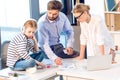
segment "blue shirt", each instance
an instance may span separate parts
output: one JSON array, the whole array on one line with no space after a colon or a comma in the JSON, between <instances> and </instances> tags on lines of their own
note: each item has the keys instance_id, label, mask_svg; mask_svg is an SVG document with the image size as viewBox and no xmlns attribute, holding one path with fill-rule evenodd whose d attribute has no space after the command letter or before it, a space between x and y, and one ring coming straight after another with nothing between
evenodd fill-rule
<instances>
[{"instance_id":1,"label":"blue shirt","mask_svg":"<svg viewBox=\"0 0 120 80\"><path fill-rule=\"evenodd\" d=\"M67 17L61 12L59 12L59 14L58 18L54 21L50 21L47 16L47 13L40 18L38 22L38 45L43 48L44 52L45 51L49 58L53 59L53 60L57 57L50 48L51 45L59 44L60 40L60 33L62 32L66 34L67 36L67 47L73 47L74 35L73 29Z\"/></svg>"}]
</instances>

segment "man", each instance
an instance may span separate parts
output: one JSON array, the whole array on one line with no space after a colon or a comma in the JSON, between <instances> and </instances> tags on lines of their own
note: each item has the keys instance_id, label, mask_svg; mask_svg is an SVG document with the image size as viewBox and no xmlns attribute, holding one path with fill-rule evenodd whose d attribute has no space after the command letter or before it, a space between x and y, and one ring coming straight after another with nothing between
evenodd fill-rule
<instances>
[{"instance_id":1,"label":"man","mask_svg":"<svg viewBox=\"0 0 120 80\"><path fill-rule=\"evenodd\" d=\"M39 47L40 47L44 50L48 57L49 58L53 60L54 60L54 61L57 65L61 65L62 63L62 58L72 58L78 56L79 54L74 52L73 50L74 34L73 29L67 17L61 12L60 11L62 10L62 6L61 2L60 2L56 0L52 0L54 1L49 1L47 5L47 10L48 10L46 14L45 14L39 19L38 24L38 41ZM60 33L63 32L67 35L67 48L64 49L63 45L61 44L60 43Z\"/></svg>"}]
</instances>

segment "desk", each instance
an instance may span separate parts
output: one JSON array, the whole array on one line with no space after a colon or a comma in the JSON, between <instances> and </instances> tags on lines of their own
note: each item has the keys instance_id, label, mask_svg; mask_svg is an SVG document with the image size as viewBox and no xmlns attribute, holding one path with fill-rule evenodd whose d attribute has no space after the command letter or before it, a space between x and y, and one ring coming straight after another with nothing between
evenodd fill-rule
<instances>
[{"instance_id":1,"label":"desk","mask_svg":"<svg viewBox=\"0 0 120 80\"><path fill-rule=\"evenodd\" d=\"M17 78L19 79L17 80L50 80L56 77L57 76L56 71L59 69L57 67L55 68L42 69L38 69L37 72L36 72L32 74L33 73L28 73L24 71L13 71L19 74L23 74ZM5 68L7 69L0 70L0 76L2 77L6 77L4 76L9 77L8 74L8 73L12 71L10 68Z\"/></svg>"},{"instance_id":2,"label":"desk","mask_svg":"<svg viewBox=\"0 0 120 80\"><path fill-rule=\"evenodd\" d=\"M112 67L111 68L106 70L92 71L87 71L86 69L82 68L73 68L65 70L61 70L57 71L57 75L63 75L64 76L64 80L120 80L120 75L119 77L120 73L120 64L118 61L117 64L112 64ZM68 63L68 61L71 62L71 60L67 60ZM73 60L72 62L74 62Z\"/></svg>"},{"instance_id":3,"label":"desk","mask_svg":"<svg viewBox=\"0 0 120 80\"><path fill-rule=\"evenodd\" d=\"M52 68L48 69L38 70L36 73L28 75L30 78L29 80L50 80L56 77L57 76L56 71L59 69L57 68Z\"/></svg>"},{"instance_id":4,"label":"desk","mask_svg":"<svg viewBox=\"0 0 120 80\"><path fill-rule=\"evenodd\" d=\"M85 62L77 61L79 60L69 59L64 59L63 62L63 64L75 64L75 66L79 65L76 63L80 63L81 65L81 67L80 68L72 66L68 68L62 69L60 67L56 67L44 69L38 69L37 72L36 72L32 74L27 73L24 71L17 71L17 73L23 74L26 75L17 80L54 80L53 78L56 76L63 75L64 79L65 80L120 80L120 62L118 61L117 60L117 64L112 64L112 67L111 68L106 70L92 71L87 71L86 69L82 68L85 64L83 63ZM8 68L5 68L7 69L0 70L0 75L7 76L8 76L8 72L12 71ZM116 55L119 56L120 56L120 54Z\"/></svg>"}]
</instances>

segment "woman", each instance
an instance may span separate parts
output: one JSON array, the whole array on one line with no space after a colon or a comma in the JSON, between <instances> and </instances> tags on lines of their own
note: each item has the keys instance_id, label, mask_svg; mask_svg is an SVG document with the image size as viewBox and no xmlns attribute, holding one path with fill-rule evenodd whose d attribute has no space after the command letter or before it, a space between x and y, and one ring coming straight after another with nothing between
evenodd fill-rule
<instances>
[{"instance_id":1,"label":"woman","mask_svg":"<svg viewBox=\"0 0 120 80\"><path fill-rule=\"evenodd\" d=\"M92 15L89 13L90 7L87 5L81 3L77 4L76 4L72 11L73 13L73 14L77 20L79 22L80 22L81 29L80 42L80 56L76 58L79 59L84 59L84 53L86 44L87 46L87 56L92 56L101 55L108 54L106 53L112 54L112 60L113 64L115 62L114 60L115 56L114 43L113 43L111 35L109 33L105 24L101 19L100 17L93 15Z\"/></svg>"}]
</instances>

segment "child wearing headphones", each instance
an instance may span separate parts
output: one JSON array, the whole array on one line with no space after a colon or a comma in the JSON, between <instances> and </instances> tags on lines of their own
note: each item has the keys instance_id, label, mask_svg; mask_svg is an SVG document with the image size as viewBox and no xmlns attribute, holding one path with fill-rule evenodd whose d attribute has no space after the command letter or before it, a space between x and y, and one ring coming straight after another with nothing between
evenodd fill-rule
<instances>
[{"instance_id":1,"label":"child wearing headphones","mask_svg":"<svg viewBox=\"0 0 120 80\"><path fill-rule=\"evenodd\" d=\"M14 70L26 70L28 68L36 66L34 65L40 66L44 68L45 66L46 65L40 62L43 60L44 56L45 55L41 54L45 52L39 50L39 48L37 44L37 41L34 34L37 29L37 23L34 19L30 19L26 21L23 26L22 32L16 35L11 41L8 48L7 59L7 66ZM31 56L29 53L31 53L32 52Z\"/></svg>"}]
</instances>

